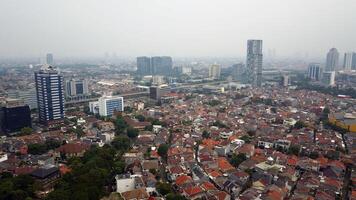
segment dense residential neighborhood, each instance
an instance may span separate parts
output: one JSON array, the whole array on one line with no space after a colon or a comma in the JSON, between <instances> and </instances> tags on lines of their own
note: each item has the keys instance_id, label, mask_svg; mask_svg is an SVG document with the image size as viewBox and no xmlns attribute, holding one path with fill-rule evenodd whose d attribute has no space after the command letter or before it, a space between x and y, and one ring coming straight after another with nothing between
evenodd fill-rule
<instances>
[{"instance_id":1,"label":"dense residential neighborhood","mask_svg":"<svg viewBox=\"0 0 356 200\"><path fill-rule=\"evenodd\" d=\"M355 100L335 97L308 90L297 90L270 86L263 88L251 90L247 88L223 93L219 92L189 91L164 94L169 100L159 106L152 106L141 109L133 106L129 111L115 113L112 117L101 117L80 111L66 112L67 119L60 130L53 130L16 137L2 137L0 167L3 176L10 176L6 182L2 182L0 195L21 195L25 193L49 199L70 199L73 194L76 199L83 195L92 196L94 200L100 197L123 199L213 199L221 200L240 199L343 199L349 194L351 199L355 197L356 191L352 186L356 173L353 167L355 156L353 141L355 133L353 129L356 124L356 108ZM22 192L8 184L24 181L22 177L28 177L27 181L33 181L32 188Z\"/></svg>"}]
</instances>

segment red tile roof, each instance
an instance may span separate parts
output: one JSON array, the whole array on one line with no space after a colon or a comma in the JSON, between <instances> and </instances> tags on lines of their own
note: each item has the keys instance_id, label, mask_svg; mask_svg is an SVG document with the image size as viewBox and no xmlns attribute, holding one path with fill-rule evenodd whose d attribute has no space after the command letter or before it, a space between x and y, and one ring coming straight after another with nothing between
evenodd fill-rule
<instances>
[{"instance_id":1,"label":"red tile roof","mask_svg":"<svg viewBox=\"0 0 356 200\"><path fill-rule=\"evenodd\" d=\"M193 182L192 178L190 176L184 175L182 175L176 178L176 185L180 186L186 184L186 183L190 183Z\"/></svg>"},{"instance_id":2,"label":"red tile roof","mask_svg":"<svg viewBox=\"0 0 356 200\"><path fill-rule=\"evenodd\" d=\"M183 191L189 196L193 196L198 194L204 191L198 186L192 186L185 188Z\"/></svg>"},{"instance_id":3,"label":"red tile roof","mask_svg":"<svg viewBox=\"0 0 356 200\"><path fill-rule=\"evenodd\" d=\"M218 189L214 186L215 185L210 182L206 181L205 182L201 184L201 186L205 191L216 190Z\"/></svg>"}]
</instances>

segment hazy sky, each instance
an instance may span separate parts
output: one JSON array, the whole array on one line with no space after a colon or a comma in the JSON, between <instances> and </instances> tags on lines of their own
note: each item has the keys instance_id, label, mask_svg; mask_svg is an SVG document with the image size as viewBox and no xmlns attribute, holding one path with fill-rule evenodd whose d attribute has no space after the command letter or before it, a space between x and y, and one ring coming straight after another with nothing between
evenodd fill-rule
<instances>
[{"instance_id":1,"label":"hazy sky","mask_svg":"<svg viewBox=\"0 0 356 200\"><path fill-rule=\"evenodd\" d=\"M275 49L278 56L290 56L298 52L304 53L308 52L310 56L319 57L325 55L329 48L336 47L342 52L356 49L356 0L0 0L0 56L40 56L48 52L53 52L55 56L100 56L107 52L115 52L119 56L156 55L187 56L219 56L240 57L245 55L247 39L263 39L265 53L270 49Z\"/></svg>"}]
</instances>

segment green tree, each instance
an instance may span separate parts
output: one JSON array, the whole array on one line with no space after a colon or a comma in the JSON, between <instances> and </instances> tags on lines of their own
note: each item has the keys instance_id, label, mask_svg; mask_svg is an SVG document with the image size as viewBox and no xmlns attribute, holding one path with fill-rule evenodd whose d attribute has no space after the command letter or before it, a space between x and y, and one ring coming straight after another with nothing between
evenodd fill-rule
<instances>
[{"instance_id":1,"label":"green tree","mask_svg":"<svg viewBox=\"0 0 356 200\"><path fill-rule=\"evenodd\" d=\"M302 120L301 122L300 120L296 122L294 126L294 128L299 129L306 127L306 125Z\"/></svg>"},{"instance_id":2,"label":"green tree","mask_svg":"<svg viewBox=\"0 0 356 200\"><path fill-rule=\"evenodd\" d=\"M29 127L25 127L21 129L20 132L21 135L31 135L29 134L33 133L33 129Z\"/></svg>"},{"instance_id":3,"label":"green tree","mask_svg":"<svg viewBox=\"0 0 356 200\"><path fill-rule=\"evenodd\" d=\"M291 145L288 150L288 154L292 154L298 156L300 151L300 146L298 145Z\"/></svg>"},{"instance_id":4,"label":"green tree","mask_svg":"<svg viewBox=\"0 0 356 200\"><path fill-rule=\"evenodd\" d=\"M123 117L122 116L118 116L116 119L115 124L116 132L117 134L121 133L125 132L124 131L128 126Z\"/></svg>"},{"instance_id":5,"label":"green tree","mask_svg":"<svg viewBox=\"0 0 356 200\"><path fill-rule=\"evenodd\" d=\"M245 143L250 143L251 141L251 139L249 135L244 135L239 138L240 139L242 140L245 141Z\"/></svg>"},{"instance_id":6,"label":"green tree","mask_svg":"<svg viewBox=\"0 0 356 200\"><path fill-rule=\"evenodd\" d=\"M168 148L169 150L169 145L167 144L161 144L158 149L158 151L157 151L160 156L165 159L167 158Z\"/></svg>"},{"instance_id":7,"label":"green tree","mask_svg":"<svg viewBox=\"0 0 356 200\"><path fill-rule=\"evenodd\" d=\"M230 159L230 164L231 164L236 167L238 167L243 161L247 160L247 158L245 154L241 153L237 154L238 155L234 154L233 153L231 160Z\"/></svg>"},{"instance_id":8,"label":"green tree","mask_svg":"<svg viewBox=\"0 0 356 200\"><path fill-rule=\"evenodd\" d=\"M158 192L164 196L167 195L167 194L172 192L172 188L170 184L168 183L161 182L157 182L156 187Z\"/></svg>"},{"instance_id":9,"label":"green tree","mask_svg":"<svg viewBox=\"0 0 356 200\"><path fill-rule=\"evenodd\" d=\"M61 146L61 142L57 140L53 139L49 139L45 141L45 143L47 150L54 149L55 149Z\"/></svg>"},{"instance_id":10,"label":"green tree","mask_svg":"<svg viewBox=\"0 0 356 200\"><path fill-rule=\"evenodd\" d=\"M139 114L140 115L136 115L135 117L138 121L143 122L145 121L145 117L143 115Z\"/></svg>"},{"instance_id":11,"label":"green tree","mask_svg":"<svg viewBox=\"0 0 356 200\"><path fill-rule=\"evenodd\" d=\"M208 131L204 130L202 134L202 137L205 138L210 138L210 133Z\"/></svg>"},{"instance_id":12,"label":"green tree","mask_svg":"<svg viewBox=\"0 0 356 200\"><path fill-rule=\"evenodd\" d=\"M136 138L139 134L139 130L131 127L130 126L127 130L127 136L130 138Z\"/></svg>"},{"instance_id":13,"label":"green tree","mask_svg":"<svg viewBox=\"0 0 356 200\"><path fill-rule=\"evenodd\" d=\"M46 153L48 151L47 148L46 144L35 143L33 144L29 144L28 147L28 153L31 154L36 155L40 155Z\"/></svg>"},{"instance_id":14,"label":"green tree","mask_svg":"<svg viewBox=\"0 0 356 200\"><path fill-rule=\"evenodd\" d=\"M171 193L169 193L168 195L167 193L166 200L185 200L187 199L183 196L179 194Z\"/></svg>"},{"instance_id":15,"label":"green tree","mask_svg":"<svg viewBox=\"0 0 356 200\"><path fill-rule=\"evenodd\" d=\"M117 150L121 151L125 151L129 150L131 146L131 142L129 138L128 137L123 135L118 135L120 136L116 136L112 142L113 143L111 143L113 147Z\"/></svg>"},{"instance_id":16,"label":"green tree","mask_svg":"<svg viewBox=\"0 0 356 200\"><path fill-rule=\"evenodd\" d=\"M153 126L151 125L149 125L145 127L144 130L147 131L152 131L153 130Z\"/></svg>"},{"instance_id":17,"label":"green tree","mask_svg":"<svg viewBox=\"0 0 356 200\"><path fill-rule=\"evenodd\" d=\"M315 151L314 151L310 153L309 157L312 159L317 159L319 157L319 153Z\"/></svg>"}]
</instances>

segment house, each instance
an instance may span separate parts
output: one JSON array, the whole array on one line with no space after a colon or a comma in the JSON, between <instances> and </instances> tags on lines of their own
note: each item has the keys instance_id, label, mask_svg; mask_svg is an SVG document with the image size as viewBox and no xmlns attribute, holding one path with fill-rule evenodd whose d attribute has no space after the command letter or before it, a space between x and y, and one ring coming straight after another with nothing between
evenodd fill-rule
<instances>
[{"instance_id":1,"label":"house","mask_svg":"<svg viewBox=\"0 0 356 200\"><path fill-rule=\"evenodd\" d=\"M215 186L215 185L208 181L204 181L200 186L203 190L208 192L209 191L213 191L218 190Z\"/></svg>"},{"instance_id":2,"label":"house","mask_svg":"<svg viewBox=\"0 0 356 200\"><path fill-rule=\"evenodd\" d=\"M287 140L278 139L273 145L275 149L279 149L288 150L291 144L291 141Z\"/></svg>"},{"instance_id":3,"label":"house","mask_svg":"<svg viewBox=\"0 0 356 200\"><path fill-rule=\"evenodd\" d=\"M56 156L57 157L65 156L66 158L75 157L82 157L86 151L90 149L90 147L88 144L80 143L69 143L61 146L55 150Z\"/></svg>"},{"instance_id":4,"label":"house","mask_svg":"<svg viewBox=\"0 0 356 200\"><path fill-rule=\"evenodd\" d=\"M168 169L168 179L171 181L175 181L177 177L183 175L184 173L184 171L182 167L180 166L170 166Z\"/></svg>"},{"instance_id":5,"label":"house","mask_svg":"<svg viewBox=\"0 0 356 200\"><path fill-rule=\"evenodd\" d=\"M201 198L204 196L204 191L198 186L189 186L183 189L183 194L182 192L183 196L184 196L189 199L193 200Z\"/></svg>"},{"instance_id":6,"label":"house","mask_svg":"<svg viewBox=\"0 0 356 200\"><path fill-rule=\"evenodd\" d=\"M235 167L230 164L226 159L227 158L221 157L217 159L218 166L219 170L223 173L227 173L235 171Z\"/></svg>"},{"instance_id":7,"label":"house","mask_svg":"<svg viewBox=\"0 0 356 200\"><path fill-rule=\"evenodd\" d=\"M127 192L120 193L122 198L125 200L145 200L149 198L149 194L147 192L145 188L138 188L140 189L136 189L129 191L125 191Z\"/></svg>"},{"instance_id":8,"label":"house","mask_svg":"<svg viewBox=\"0 0 356 200\"><path fill-rule=\"evenodd\" d=\"M141 164L143 171L157 170L156 171L159 169L159 165L158 160L144 160L144 162L143 160Z\"/></svg>"},{"instance_id":9,"label":"house","mask_svg":"<svg viewBox=\"0 0 356 200\"><path fill-rule=\"evenodd\" d=\"M177 177L175 183L175 185L181 188L182 188L193 183L193 179L189 176L185 175L180 175L182 176Z\"/></svg>"},{"instance_id":10,"label":"house","mask_svg":"<svg viewBox=\"0 0 356 200\"><path fill-rule=\"evenodd\" d=\"M122 157L127 165L133 164L132 163L136 160L142 160L143 158L143 153L141 152L128 152L126 153L125 153Z\"/></svg>"},{"instance_id":11,"label":"house","mask_svg":"<svg viewBox=\"0 0 356 200\"><path fill-rule=\"evenodd\" d=\"M229 193L233 195L234 196L238 196L242 190L242 187L236 182L232 180L227 180L223 185L224 190Z\"/></svg>"},{"instance_id":12,"label":"house","mask_svg":"<svg viewBox=\"0 0 356 200\"><path fill-rule=\"evenodd\" d=\"M44 166L33 171L32 172L30 175L35 179L40 187L40 189L37 193L38 196L41 197L45 196L48 192L52 191L55 184L59 178L60 176L60 172L58 168L58 167L51 165L46 165L48 166Z\"/></svg>"},{"instance_id":13,"label":"house","mask_svg":"<svg viewBox=\"0 0 356 200\"><path fill-rule=\"evenodd\" d=\"M237 183L241 186L245 186L245 185L247 182L249 178L249 174L243 171L239 170L239 171L234 172L230 174L229 175L229 180L231 180Z\"/></svg>"},{"instance_id":14,"label":"house","mask_svg":"<svg viewBox=\"0 0 356 200\"><path fill-rule=\"evenodd\" d=\"M107 132L115 130L115 126L113 122L109 122L102 121L98 122L97 121L96 125L98 129L102 132Z\"/></svg>"},{"instance_id":15,"label":"house","mask_svg":"<svg viewBox=\"0 0 356 200\"><path fill-rule=\"evenodd\" d=\"M235 153L238 154L243 153L241 154L245 154L247 158L249 158L253 156L255 152L255 148L254 145L250 144L245 144L243 145L239 148L235 149Z\"/></svg>"}]
</instances>

